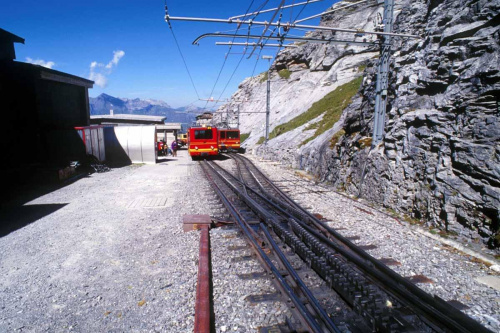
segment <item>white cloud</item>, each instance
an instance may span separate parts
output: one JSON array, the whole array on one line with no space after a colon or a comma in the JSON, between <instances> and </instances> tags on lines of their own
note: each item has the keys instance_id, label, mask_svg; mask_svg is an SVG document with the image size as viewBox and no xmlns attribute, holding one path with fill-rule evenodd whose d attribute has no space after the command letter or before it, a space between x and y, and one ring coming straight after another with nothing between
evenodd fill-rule
<instances>
[{"instance_id":1,"label":"white cloud","mask_svg":"<svg viewBox=\"0 0 500 333\"><path fill-rule=\"evenodd\" d=\"M117 66L120 60L125 54L125 52L121 50L118 50L113 52L114 55L113 58L106 66L107 69L111 69L113 65Z\"/></svg>"},{"instance_id":2,"label":"white cloud","mask_svg":"<svg viewBox=\"0 0 500 333\"><path fill-rule=\"evenodd\" d=\"M106 65L93 61L90 65L90 70L89 79L94 81L97 86L104 88L107 84L108 80L107 75L111 74L113 67L117 66L120 60L125 54L125 52L121 50L113 51L113 59Z\"/></svg>"},{"instance_id":3,"label":"white cloud","mask_svg":"<svg viewBox=\"0 0 500 333\"><path fill-rule=\"evenodd\" d=\"M94 81L97 86L101 87L105 87L107 84L107 77L100 73L93 72L92 69L88 79Z\"/></svg>"},{"instance_id":4,"label":"white cloud","mask_svg":"<svg viewBox=\"0 0 500 333\"><path fill-rule=\"evenodd\" d=\"M29 57L26 57L26 62L29 63L42 66L50 69L56 65L55 62L51 61L46 61L39 59L37 59L35 60Z\"/></svg>"}]
</instances>

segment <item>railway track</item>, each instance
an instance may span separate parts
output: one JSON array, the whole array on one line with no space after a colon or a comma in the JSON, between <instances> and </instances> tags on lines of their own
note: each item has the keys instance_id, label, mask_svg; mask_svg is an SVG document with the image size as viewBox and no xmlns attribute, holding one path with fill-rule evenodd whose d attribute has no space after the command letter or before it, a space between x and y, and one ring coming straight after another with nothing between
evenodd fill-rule
<instances>
[{"instance_id":1,"label":"railway track","mask_svg":"<svg viewBox=\"0 0 500 333\"><path fill-rule=\"evenodd\" d=\"M210 183L232 217L247 238L251 246L285 300L290 304L295 321L288 323L289 331L333 332L490 332L484 327L441 299L431 296L371 256L334 230L327 226L292 200L276 186L252 163L241 155L230 155L234 160L234 170L228 171L212 161L202 161L201 165ZM350 311L341 316L324 309L318 298L303 281L300 275L290 262L290 251L302 258L305 267L319 275L346 303Z\"/></svg>"}]
</instances>

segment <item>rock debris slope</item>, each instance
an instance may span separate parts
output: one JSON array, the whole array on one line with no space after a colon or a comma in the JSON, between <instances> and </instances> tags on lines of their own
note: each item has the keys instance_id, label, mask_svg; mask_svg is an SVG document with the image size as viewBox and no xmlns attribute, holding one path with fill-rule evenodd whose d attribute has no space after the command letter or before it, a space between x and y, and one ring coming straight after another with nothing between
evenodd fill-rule
<instances>
[{"instance_id":1,"label":"rock debris slope","mask_svg":"<svg viewBox=\"0 0 500 333\"><path fill-rule=\"evenodd\" d=\"M264 132L264 115L241 115L241 133L251 133L244 145L258 154L308 171L321 180L331 182L340 189L441 227L451 233L483 241L494 247L500 246L500 132L499 111L500 79L499 42L500 0L438 1L410 1L396 1L395 16L395 32L420 35L422 39L398 39L394 40L386 123L386 135L383 144L371 149L371 134L373 126L375 76L378 51L370 48L340 45L306 44L281 52L272 66L271 109L271 131L304 112L328 93L362 75L363 79L359 90L332 126L322 133L314 132L325 120L327 112L272 138L267 145L257 145ZM361 5L323 16L321 24L325 25L372 30L383 9L370 1ZM234 95L229 107L243 101L239 111L265 111L265 83L262 75L244 81ZM287 68L291 74L288 79L282 78L279 71ZM328 33L312 32L312 36L329 36ZM356 39L370 38L365 35Z\"/></svg>"}]
</instances>

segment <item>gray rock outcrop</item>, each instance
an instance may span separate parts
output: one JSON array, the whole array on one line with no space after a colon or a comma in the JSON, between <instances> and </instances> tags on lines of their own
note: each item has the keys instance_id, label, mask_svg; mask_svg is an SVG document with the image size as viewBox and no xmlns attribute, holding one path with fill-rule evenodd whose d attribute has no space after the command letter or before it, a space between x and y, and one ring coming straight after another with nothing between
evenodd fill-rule
<instances>
[{"instance_id":1,"label":"gray rock outcrop","mask_svg":"<svg viewBox=\"0 0 500 333\"><path fill-rule=\"evenodd\" d=\"M481 236L493 246L499 246L500 202L500 124L498 102L500 95L499 24L500 1L459 1L450 0L429 2L419 1L413 2L399 14L395 31L421 35L423 39L402 41L395 45L390 91L391 97L386 124L386 134L383 144L373 150L360 147L360 140L371 134L373 109L372 104L373 86L365 85L360 96L361 108L355 104L346 109L345 135L335 150L322 177L346 188L349 192L360 193L363 197L406 213L415 218L433 222L449 231L477 238Z\"/></svg>"},{"instance_id":2,"label":"gray rock outcrop","mask_svg":"<svg viewBox=\"0 0 500 333\"><path fill-rule=\"evenodd\" d=\"M305 125L270 140L267 145L255 146L258 154L307 170L320 180L331 182L339 188L457 234L482 240L497 248L500 244L500 114L499 110L500 88L499 32L500 16L500 0L442 0L397 2L395 32L419 35L420 39L394 39L390 77L389 100L386 119L386 134L382 144L371 149L376 64L375 53L350 46L305 45L300 48L282 52L275 62L274 69L288 68L301 79L319 72L330 78L356 66L366 65L363 83L358 94L333 128L305 145L298 147L311 134ZM380 10L366 5L358 9L323 16L322 23L336 26L357 25L368 30ZM253 132L246 145L253 147L263 132L262 122L257 126L245 123L243 132ZM274 117L271 128L287 121L304 111L311 105L295 103L297 110L284 117ZM238 94L247 89L248 95L259 89L249 85L250 80L242 84ZM320 80L316 80L304 94L316 94ZM292 101L293 86L282 99Z\"/></svg>"}]
</instances>

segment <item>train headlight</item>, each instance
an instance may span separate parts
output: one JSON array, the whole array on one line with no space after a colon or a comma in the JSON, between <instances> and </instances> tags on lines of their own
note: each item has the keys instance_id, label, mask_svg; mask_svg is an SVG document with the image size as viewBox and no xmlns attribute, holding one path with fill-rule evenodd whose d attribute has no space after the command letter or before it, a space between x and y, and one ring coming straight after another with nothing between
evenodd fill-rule
<instances>
[{"instance_id":1,"label":"train headlight","mask_svg":"<svg viewBox=\"0 0 500 333\"><path fill-rule=\"evenodd\" d=\"M214 148L215 147L211 146L211 149L214 150Z\"/></svg>"},{"instance_id":2,"label":"train headlight","mask_svg":"<svg viewBox=\"0 0 500 333\"><path fill-rule=\"evenodd\" d=\"M194 150L198 150L198 147L197 146L193 147L196 149Z\"/></svg>"}]
</instances>

